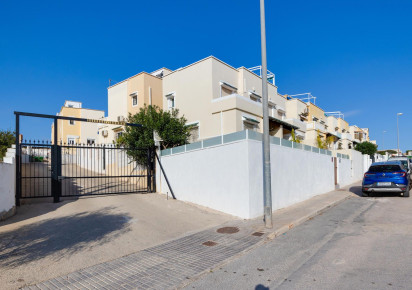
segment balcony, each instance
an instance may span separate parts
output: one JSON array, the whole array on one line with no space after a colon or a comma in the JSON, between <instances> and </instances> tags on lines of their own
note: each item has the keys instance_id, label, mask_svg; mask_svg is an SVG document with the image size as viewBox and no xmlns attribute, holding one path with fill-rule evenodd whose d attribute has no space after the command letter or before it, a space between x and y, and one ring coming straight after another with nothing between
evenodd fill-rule
<instances>
[{"instance_id":1,"label":"balcony","mask_svg":"<svg viewBox=\"0 0 412 290\"><path fill-rule=\"evenodd\" d=\"M319 130L321 132L326 132L326 128L325 125L317 122L311 121L313 122L308 122L306 125L306 129L309 130Z\"/></svg>"},{"instance_id":2,"label":"balcony","mask_svg":"<svg viewBox=\"0 0 412 290\"><path fill-rule=\"evenodd\" d=\"M302 132L306 132L306 123L301 121L301 120L293 118L288 118L290 119L285 119L284 121L299 128L299 130L304 131Z\"/></svg>"},{"instance_id":3,"label":"balcony","mask_svg":"<svg viewBox=\"0 0 412 290\"><path fill-rule=\"evenodd\" d=\"M353 139L350 133L342 133L341 136L342 134L342 139L347 139L345 140L353 141Z\"/></svg>"},{"instance_id":4,"label":"balcony","mask_svg":"<svg viewBox=\"0 0 412 290\"><path fill-rule=\"evenodd\" d=\"M342 135L341 133L334 130L332 129L335 129L330 127L330 125L327 130L328 133L337 137L341 139L342 139Z\"/></svg>"}]
</instances>

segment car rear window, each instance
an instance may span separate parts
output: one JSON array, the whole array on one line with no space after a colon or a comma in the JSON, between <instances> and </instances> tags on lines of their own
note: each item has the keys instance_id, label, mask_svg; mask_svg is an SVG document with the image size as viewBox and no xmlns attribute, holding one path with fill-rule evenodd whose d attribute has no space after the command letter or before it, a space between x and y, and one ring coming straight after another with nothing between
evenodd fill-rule
<instances>
[{"instance_id":1,"label":"car rear window","mask_svg":"<svg viewBox=\"0 0 412 290\"><path fill-rule=\"evenodd\" d=\"M399 165L375 165L370 167L369 172L391 172L400 171L402 170Z\"/></svg>"}]
</instances>

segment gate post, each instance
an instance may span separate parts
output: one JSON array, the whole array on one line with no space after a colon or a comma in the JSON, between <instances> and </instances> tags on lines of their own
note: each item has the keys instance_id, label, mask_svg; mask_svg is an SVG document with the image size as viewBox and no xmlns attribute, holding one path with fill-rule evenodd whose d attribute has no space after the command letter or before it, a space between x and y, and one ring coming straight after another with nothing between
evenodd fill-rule
<instances>
[{"instance_id":1,"label":"gate post","mask_svg":"<svg viewBox=\"0 0 412 290\"><path fill-rule=\"evenodd\" d=\"M15 161L14 159L15 165L15 175L16 173L15 180L15 200L16 206L20 206L21 190L21 180L20 159L21 155L20 148L20 132L19 123L20 115L16 113L16 122L15 133L16 137L15 142L16 147L15 150Z\"/></svg>"},{"instance_id":2,"label":"gate post","mask_svg":"<svg viewBox=\"0 0 412 290\"><path fill-rule=\"evenodd\" d=\"M61 177L61 149L59 145L58 147L58 135L57 137L58 132L57 128L58 124L58 120L56 117L54 120L54 137L52 149L52 165L51 163L52 171L52 184L51 188L52 190L53 202L56 203L60 201L61 189L61 184L59 178L60 175ZM59 153L60 150L60 155Z\"/></svg>"},{"instance_id":3,"label":"gate post","mask_svg":"<svg viewBox=\"0 0 412 290\"><path fill-rule=\"evenodd\" d=\"M151 160L152 178L152 192L157 192L156 183L156 160L154 155L155 153L156 148L152 148L151 153Z\"/></svg>"},{"instance_id":4,"label":"gate post","mask_svg":"<svg viewBox=\"0 0 412 290\"><path fill-rule=\"evenodd\" d=\"M147 150L147 192L150 193L151 191L151 151L149 147Z\"/></svg>"}]
</instances>

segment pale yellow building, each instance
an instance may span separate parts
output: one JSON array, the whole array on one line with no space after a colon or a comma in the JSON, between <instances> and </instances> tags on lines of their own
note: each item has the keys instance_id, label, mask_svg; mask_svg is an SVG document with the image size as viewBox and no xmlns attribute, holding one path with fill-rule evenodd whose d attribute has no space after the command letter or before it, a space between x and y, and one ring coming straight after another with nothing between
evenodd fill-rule
<instances>
[{"instance_id":1,"label":"pale yellow building","mask_svg":"<svg viewBox=\"0 0 412 290\"><path fill-rule=\"evenodd\" d=\"M292 124L296 126L295 132L296 138L306 143L305 137L307 129L307 125L309 113L308 104L300 99L295 98L291 98L286 95L285 96L287 100L286 103L286 117L285 121Z\"/></svg>"},{"instance_id":2,"label":"pale yellow building","mask_svg":"<svg viewBox=\"0 0 412 290\"><path fill-rule=\"evenodd\" d=\"M370 141L369 134L369 129L367 128L361 128L355 125L349 127L349 131L353 139L353 142L356 143L361 143L367 141L369 142Z\"/></svg>"},{"instance_id":3,"label":"pale yellow building","mask_svg":"<svg viewBox=\"0 0 412 290\"><path fill-rule=\"evenodd\" d=\"M261 77L245 67L235 68L214 57L210 56L197 62L171 72L163 77L163 110L179 109L180 114L185 116L188 125L192 126L191 142L247 129L262 132L262 81ZM299 128L286 120L286 97L279 94L277 87L274 83L268 82L270 134L281 138L291 138L291 130Z\"/></svg>"},{"instance_id":4,"label":"pale yellow building","mask_svg":"<svg viewBox=\"0 0 412 290\"><path fill-rule=\"evenodd\" d=\"M57 129L57 137L59 143L72 145L77 144L85 144L92 145L97 143L98 139L98 123L85 122L70 120L60 120L59 118ZM82 102L65 101L64 105L57 115L60 116L99 120L104 118L104 111L82 108ZM51 139L54 143L54 124L52 124L51 133Z\"/></svg>"},{"instance_id":5,"label":"pale yellow building","mask_svg":"<svg viewBox=\"0 0 412 290\"><path fill-rule=\"evenodd\" d=\"M326 141L327 135L327 118L325 114L324 110L312 103L307 103L308 111L308 117L306 129L305 144L308 145L317 147L318 145L317 139L319 135L323 142Z\"/></svg>"},{"instance_id":6,"label":"pale yellow building","mask_svg":"<svg viewBox=\"0 0 412 290\"><path fill-rule=\"evenodd\" d=\"M163 68L150 74L145 72L140 73L118 83L108 88L108 116L105 120L121 122L126 121L129 115L137 113L145 105L155 105L162 108L163 106L162 78L166 75L171 72L169 69ZM123 133L125 127L118 125L108 125L104 124L99 127L99 142L103 144L112 143Z\"/></svg>"}]
</instances>

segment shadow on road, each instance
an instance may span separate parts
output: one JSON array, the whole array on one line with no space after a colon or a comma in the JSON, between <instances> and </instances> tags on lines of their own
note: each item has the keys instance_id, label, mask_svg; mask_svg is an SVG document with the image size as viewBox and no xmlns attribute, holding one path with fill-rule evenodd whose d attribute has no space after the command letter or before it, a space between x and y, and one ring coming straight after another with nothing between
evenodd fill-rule
<instances>
[{"instance_id":1,"label":"shadow on road","mask_svg":"<svg viewBox=\"0 0 412 290\"><path fill-rule=\"evenodd\" d=\"M107 207L102 210L94 212L85 212L63 217L46 220L29 225L23 226L11 231L0 234L0 267L16 267L26 263L53 255L53 259L59 259L64 256L73 254L84 249L107 243L119 236L129 231L128 222L130 216L122 214L115 214L111 212L112 207Z\"/></svg>"},{"instance_id":2,"label":"shadow on road","mask_svg":"<svg viewBox=\"0 0 412 290\"><path fill-rule=\"evenodd\" d=\"M372 192L374 193L369 193L369 197L396 197L401 195L399 193L387 192ZM351 192L361 197L363 196L362 189L362 187L360 186L353 186L348 190Z\"/></svg>"},{"instance_id":3,"label":"shadow on road","mask_svg":"<svg viewBox=\"0 0 412 290\"><path fill-rule=\"evenodd\" d=\"M363 193L362 192L362 187L360 186L353 186L351 187L350 187L349 191L361 197L362 197Z\"/></svg>"}]
</instances>

